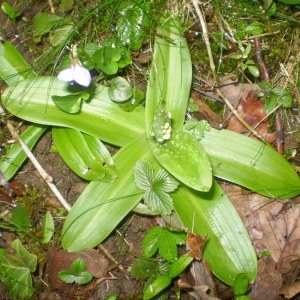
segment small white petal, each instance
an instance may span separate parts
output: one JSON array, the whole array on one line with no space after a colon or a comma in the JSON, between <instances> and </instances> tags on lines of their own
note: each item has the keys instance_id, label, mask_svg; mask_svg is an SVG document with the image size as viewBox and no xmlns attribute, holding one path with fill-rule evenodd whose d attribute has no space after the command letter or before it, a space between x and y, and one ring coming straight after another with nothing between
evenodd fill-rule
<instances>
[{"instance_id":1,"label":"small white petal","mask_svg":"<svg viewBox=\"0 0 300 300\"><path fill-rule=\"evenodd\" d=\"M59 80L66 81L73 81L74 79L74 67L71 66L71 67L61 71L58 75L57 77Z\"/></svg>"},{"instance_id":2,"label":"small white petal","mask_svg":"<svg viewBox=\"0 0 300 300\"><path fill-rule=\"evenodd\" d=\"M90 73L87 69L83 67L78 64L77 63L74 67L74 80L79 84L83 86L87 87L90 85L91 81L91 77Z\"/></svg>"}]
</instances>

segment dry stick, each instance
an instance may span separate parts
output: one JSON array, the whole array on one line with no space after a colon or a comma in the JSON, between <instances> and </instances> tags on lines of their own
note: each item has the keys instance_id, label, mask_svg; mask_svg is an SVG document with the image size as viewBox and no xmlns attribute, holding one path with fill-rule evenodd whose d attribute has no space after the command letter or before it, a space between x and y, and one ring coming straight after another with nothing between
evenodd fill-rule
<instances>
[{"instance_id":1,"label":"dry stick","mask_svg":"<svg viewBox=\"0 0 300 300\"><path fill-rule=\"evenodd\" d=\"M17 141L18 141L22 148L41 176L45 181L61 203L65 208L68 211L72 210L71 209L71 205L66 201L53 183L52 177L46 172L37 160L31 151L28 147L20 137L16 131L14 127L10 121L7 121L7 126L13 138ZM127 273L126 271L109 252L103 245L99 245L99 248L115 263L116 263L121 272L125 273L126 278L128 279Z\"/></svg>"},{"instance_id":2,"label":"dry stick","mask_svg":"<svg viewBox=\"0 0 300 300\"><path fill-rule=\"evenodd\" d=\"M201 26L203 35L203 39L205 43L207 50L211 68L215 82L217 82L217 76L215 70L215 66L211 49L208 32L205 20L201 10L199 7L198 2L197 0L192 0L194 7L199 18L199 19ZM251 127L239 114L237 111L222 92L220 88L216 88L218 95L221 97L232 112L247 130L265 143L268 144L262 136L258 134L256 130Z\"/></svg>"},{"instance_id":3,"label":"dry stick","mask_svg":"<svg viewBox=\"0 0 300 300\"><path fill-rule=\"evenodd\" d=\"M16 131L14 127L10 121L7 121L7 126L13 138L19 143L21 147L35 167L38 172L48 185L49 187L67 211L71 211L71 207L70 204L66 201L57 188L53 183L52 177L46 172L37 160L31 151L28 147L20 137Z\"/></svg>"}]
</instances>

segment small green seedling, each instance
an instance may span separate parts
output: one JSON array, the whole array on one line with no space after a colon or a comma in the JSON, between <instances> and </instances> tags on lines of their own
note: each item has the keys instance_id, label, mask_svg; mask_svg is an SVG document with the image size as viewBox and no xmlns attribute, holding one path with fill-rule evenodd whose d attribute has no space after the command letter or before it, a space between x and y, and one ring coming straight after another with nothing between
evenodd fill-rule
<instances>
[{"instance_id":1,"label":"small green seedling","mask_svg":"<svg viewBox=\"0 0 300 300\"><path fill-rule=\"evenodd\" d=\"M265 81L261 82L259 86L260 90L258 96L265 102L264 109L265 112L268 113L272 112L276 107L282 106L282 108L289 108L292 106L293 100L291 94L288 89L284 88L285 87L275 86L274 87L268 82L263 82Z\"/></svg>"},{"instance_id":2,"label":"small green seedling","mask_svg":"<svg viewBox=\"0 0 300 300\"><path fill-rule=\"evenodd\" d=\"M6 15L11 19L14 24L16 23L16 19L21 16L21 12L16 10L15 8L8 3L7 2L3 2L1 6L1 8Z\"/></svg>"},{"instance_id":3,"label":"small green seedling","mask_svg":"<svg viewBox=\"0 0 300 300\"><path fill-rule=\"evenodd\" d=\"M150 299L158 295L167 295L166 289L172 282L172 280L182 273L185 268L192 262L193 258L188 253L178 257L177 246L185 244L186 240L186 233L181 231L171 231L166 228L157 226L150 229L145 236L142 247L144 256L137 259L131 267L130 272L136 279L147 280L144 287L144 295L143 299ZM157 252L159 255L157 260L156 256Z\"/></svg>"},{"instance_id":4,"label":"small green seedling","mask_svg":"<svg viewBox=\"0 0 300 300\"><path fill-rule=\"evenodd\" d=\"M71 267L71 271L65 270L59 272L58 277L62 280L67 283L74 283L74 282L81 285L86 284L91 281L93 277L91 273L89 272L83 271L86 269L86 265L83 259L82 258L78 258L72 263Z\"/></svg>"},{"instance_id":5,"label":"small green seedling","mask_svg":"<svg viewBox=\"0 0 300 300\"><path fill-rule=\"evenodd\" d=\"M241 274L238 274L235 280L233 287L233 292L237 300L250 300L250 298L244 294L248 293L247 292L249 287L249 280L247 274L243 273L239 273Z\"/></svg>"}]
</instances>

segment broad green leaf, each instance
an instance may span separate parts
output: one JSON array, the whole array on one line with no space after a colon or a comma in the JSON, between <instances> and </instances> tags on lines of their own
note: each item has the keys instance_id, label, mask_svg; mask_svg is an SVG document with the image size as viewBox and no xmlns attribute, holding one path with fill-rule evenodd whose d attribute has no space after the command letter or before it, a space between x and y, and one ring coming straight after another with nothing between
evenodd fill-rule
<instances>
[{"instance_id":1,"label":"broad green leaf","mask_svg":"<svg viewBox=\"0 0 300 300\"><path fill-rule=\"evenodd\" d=\"M278 0L284 3L292 5L296 5L300 4L300 0Z\"/></svg>"},{"instance_id":2,"label":"broad green leaf","mask_svg":"<svg viewBox=\"0 0 300 300\"><path fill-rule=\"evenodd\" d=\"M64 112L66 113L75 114L79 112L81 107L82 99L80 92L79 94L71 94L64 96L58 96L54 95L53 94L52 99L57 106L59 108Z\"/></svg>"},{"instance_id":3,"label":"broad green leaf","mask_svg":"<svg viewBox=\"0 0 300 300\"><path fill-rule=\"evenodd\" d=\"M118 48L116 48L109 46L105 46L99 49L100 50L95 51L92 57L96 64L98 68L106 74L109 75L113 75L117 73L118 69L118 62L121 58L121 54Z\"/></svg>"},{"instance_id":4,"label":"broad green leaf","mask_svg":"<svg viewBox=\"0 0 300 300\"><path fill-rule=\"evenodd\" d=\"M294 197L300 194L300 180L298 175L289 162L270 147L260 142L254 140L250 138L234 132L226 130L218 130L211 128L210 132L206 132L204 137L200 142L211 161L214 176L233 182L261 194L272 198L285 199Z\"/></svg>"},{"instance_id":5,"label":"broad green leaf","mask_svg":"<svg viewBox=\"0 0 300 300\"><path fill-rule=\"evenodd\" d=\"M103 183L95 181L91 182L77 200L70 212L64 224L62 235L62 246L69 251L77 251L95 246L104 240L116 227L123 219L138 203L141 199L143 194L134 184L132 170L137 161L143 159L149 160L152 164L156 163L150 152L146 136L142 135L125 146L113 157L119 176L116 180L110 183Z\"/></svg>"},{"instance_id":6,"label":"broad green leaf","mask_svg":"<svg viewBox=\"0 0 300 300\"><path fill-rule=\"evenodd\" d=\"M172 281L171 277L167 275L162 275L155 279L153 283L152 283L145 289L143 299L150 299L162 291L170 285Z\"/></svg>"},{"instance_id":7,"label":"broad green leaf","mask_svg":"<svg viewBox=\"0 0 300 300\"><path fill-rule=\"evenodd\" d=\"M73 128L99 138L114 145L124 145L145 131L144 126L144 110L142 106L139 106L134 110L130 112L123 111L116 103L113 103L108 95L108 88L100 85L97 85L93 94L88 102L83 101L80 113L71 115L60 110L51 99L51 95L62 96L70 95L70 88L69 84L52 77L40 77L33 80L25 80L7 88L2 95L2 102L6 109L18 117L35 123Z\"/></svg>"},{"instance_id":8,"label":"broad green leaf","mask_svg":"<svg viewBox=\"0 0 300 300\"><path fill-rule=\"evenodd\" d=\"M181 28L176 20L170 18L157 29L158 35L155 40L153 59L146 95L146 125L148 137L150 136L154 117L157 111L160 107L164 107L171 115L172 121L172 131L180 130L184 121L189 99L192 77L192 67L189 49Z\"/></svg>"},{"instance_id":9,"label":"broad green leaf","mask_svg":"<svg viewBox=\"0 0 300 300\"><path fill-rule=\"evenodd\" d=\"M186 132L181 131L172 133L171 138L162 144L152 142L151 146L152 152L155 157L163 167L177 179L188 186L200 191L207 191L210 189L212 182L212 171L209 159L200 143L196 139Z\"/></svg>"},{"instance_id":10,"label":"broad green leaf","mask_svg":"<svg viewBox=\"0 0 300 300\"><path fill-rule=\"evenodd\" d=\"M0 66L1 64L0 73L0 78L4 81L9 85L15 84L15 83L28 77L34 77L35 75L31 70L29 65L21 55L19 52L12 44L0 37Z\"/></svg>"},{"instance_id":11,"label":"broad green leaf","mask_svg":"<svg viewBox=\"0 0 300 300\"><path fill-rule=\"evenodd\" d=\"M48 210L43 217L42 224L42 235L40 239L40 242L46 244L44 243L48 243L51 239L55 229L54 224L53 218L50 212Z\"/></svg>"},{"instance_id":12,"label":"broad green leaf","mask_svg":"<svg viewBox=\"0 0 300 300\"><path fill-rule=\"evenodd\" d=\"M178 190L172 195L174 202L174 208L184 227L195 233L203 236L207 234L207 240L203 250L203 254L214 274L221 280L227 284L232 286L237 275L241 273L247 274L250 282L254 282L257 271L257 261L256 254L244 225L233 205L216 182L214 180L211 190L205 193L196 191L184 186Z\"/></svg>"},{"instance_id":13,"label":"broad green leaf","mask_svg":"<svg viewBox=\"0 0 300 300\"><path fill-rule=\"evenodd\" d=\"M131 85L130 84L125 78L119 76L114 78L110 81L110 86L108 91L110 99L116 102L123 102L131 98L133 94Z\"/></svg>"},{"instance_id":14,"label":"broad green leaf","mask_svg":"<svg viewBox=\"0 0 300 300\"><path fill-rule=\"evenodd\" d=\"M52 130L52 134L53 140L59 153L71 170L83 179L90 180L100 180L109 181L115 179L117 176L117 172L114 166L114 164L109 152L102 142L98 138L82 133L77 130L69 128L58 128L54 127Z\"/></svg>"},{"instance_id":15,"label":"broad green leaf","mask_svg":"<svg viewBox=\"0 0 300 300\"><path fill-rule=\"evenodd\" d=\"M63 19L63 18L54 14L46 13L37 13L33 19L33 35L36 36L40 36L45 34L49 32L54 27L58 25Z\"/></svg>"},{"instance_id":16,"label":"broad green leaf","mask_svg":"<svg viewBox=\"0 0 300 300\"><path fill-rule=\"evenodd\" d=\"M4 157L0 161L0 169L7 181L11 179L16 173L23 163L26 160L27 156L21 147L19 143L15 143L10 145ZM47 127L36 125L31 125L20 135L22 139L31 150L33 147L45 131Z\"/></svg>"},{"instance_id":17,"label":"broad green leaf","mask_svg":"<svg viewBox=\"0 0 300 300\"><path fill-rule=\"evenodd\" d=\"M10 218L10 223L11 223L19 229L26 232L28 231L31 225L30 217L29 216L25 209L18 205L13 209L11 219Z\"/></svg>"}]
</instances>

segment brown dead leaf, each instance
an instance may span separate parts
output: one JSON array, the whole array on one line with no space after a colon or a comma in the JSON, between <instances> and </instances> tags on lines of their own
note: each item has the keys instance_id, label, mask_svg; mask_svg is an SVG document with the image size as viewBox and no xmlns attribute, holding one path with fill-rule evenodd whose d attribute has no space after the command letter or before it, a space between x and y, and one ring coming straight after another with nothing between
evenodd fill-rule
<instances>
[{"instance_id":1,"label":"brown dead leaf","mask_svg":"<svg viewBox=\"0 0 300 300\"><path fill-rule=\"evenodd\" d=\"M69 285L58 278L58 273L63 270L71 270L71 264L78 258L83 258L86 264L86 271L90 272L95 278L100 278L104 277L107 273L109 264L106 258L100 255L96 250L92 249L86 249L82 251L78 252L70 252L63 250L56 250L53 248L49 248L48 253L48 263L49 285L50 289L53 290L57 289L62 290L66 289Z\"/></svg>"},{"instance_id":2,"label":"brown dead leaf","mask_svg":"<svg viewBox=\"0 0 300 300\"><path fill-rule=\"evenodd\" d=\"M285 298L290 299L294 297L295 296L300 293L300 281L297 281L291 284L289 283L282 286L279 291L279 294L283 294Z\"/></svg>"},{"instance_id":3,"label":"brown dead leaf","mask_svg":"<svg viewBox=\"0 0 300 300\"><path fill-rule=\"evenodd\" d=\"M252 288L250 299L269 299L267 300L277 299L277 295L282 283L282 275L292 271L291 263L296 260L300 260L300 208L293 205L297 199L287 200L284 202L275 201L257 194L244 193L239 189L229 184L222 186L226 191L236 208L244 222L257 252L258 256L267 250L270 254L270 257L263 257L259 259L259 271L257 279ZM275 292L270 298L270 291L276 291Z\"/></svg>"},{"instance_id":4,"label":"brown dead leaf","mask_svg":"<svg viewBox=\"0 0 300 300\"><path fill-rule=\"evenodd\" d=\"M187 244L190 250L189 255L193 257L197 260L201 260L202 258L202 250L206 242L206 240L207 236L203 237L199 236L201 235L190 233L192 232L188 232L187 235Z\"/></svg>"},{"instance_id":5,"label":"brown dead leaf","mask_svg":"<svg viewBox=\"0 0 300 300\"><path fill-rule=\"evenodd\" d=\"M240 117L245 121L253 128L256 130L259 135L266 139L269 143L273 143L276 137L276 133L268 133L269 125L269 120L266 113L263 110L264 106L264 102L262 100L258 99L256 91L250 91L246 97L241 98L238 105L236 109ZM232 115L227 124L227 129L240 133L248 133L248 130L244 126L237 118L235 115ZM254 135L249 135L252 137Z\"/></svg>"},{"instance_id":6,"label":"brown dead leaf","mask_svg":"<svg viewBox=\"0 0 300 300\"><path fill-rule=\"evenodd\" d=\"M192 114L198 119L196 120L204 120L208 121L211 126L215 128L220 129L221 126L224 122L224 118L223 118L217 114L204 102L200 100L197 93L192 93L191 97L198 106L200 110Z\"/></svg>"}]
</instances>

